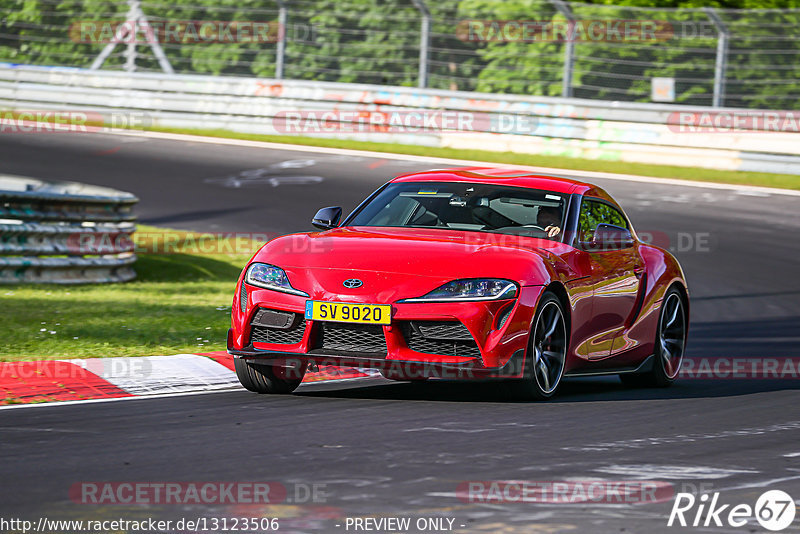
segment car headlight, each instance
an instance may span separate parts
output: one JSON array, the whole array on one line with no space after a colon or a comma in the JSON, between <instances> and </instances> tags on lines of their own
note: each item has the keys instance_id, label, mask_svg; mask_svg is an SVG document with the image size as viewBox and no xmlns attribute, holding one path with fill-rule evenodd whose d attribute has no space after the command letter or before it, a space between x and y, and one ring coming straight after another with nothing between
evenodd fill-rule
<instances>
[{"instance_id":1,"label":"car headlight","mask_svg":"<svg viewBox=\"0 0 800 534\"><path fill-rule=\"evenodd\" d=\"M401 300L400 302L439 302L462 301L477 301L507 299L517 297L517 286L514 282L503 279L464 279L447 283L421 297Z\"/></svg>"},{"instance_id":2,"label":"car headlight","mask_svg":"<svg viewBox=\"0 0 800 534\"><path fill-rule=\"evenodd\" d=\"M248 284L255 286L296 295L308 297L308 294L292 287L284 270L278 267L269 264L261 263L252 263L248 269L244 281Z\"/></svg>"}]
</instances>

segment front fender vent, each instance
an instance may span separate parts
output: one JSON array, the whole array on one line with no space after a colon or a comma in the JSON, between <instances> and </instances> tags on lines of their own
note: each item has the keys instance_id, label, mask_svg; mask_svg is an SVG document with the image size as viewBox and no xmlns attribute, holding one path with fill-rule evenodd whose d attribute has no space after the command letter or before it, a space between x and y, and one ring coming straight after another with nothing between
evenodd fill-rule
<instances>
[{"instance_id":1,"label":"front fender vent","mask_svg":"<svg viewBox=\"0 0 800 534\"><path fill-rule=\"evenodd\" d=\"M248 297L247 290L243 282L240 289L240 298L239 302L240 306L240 310L243 314L246 312Z\"/></svg>"}]
</instances>

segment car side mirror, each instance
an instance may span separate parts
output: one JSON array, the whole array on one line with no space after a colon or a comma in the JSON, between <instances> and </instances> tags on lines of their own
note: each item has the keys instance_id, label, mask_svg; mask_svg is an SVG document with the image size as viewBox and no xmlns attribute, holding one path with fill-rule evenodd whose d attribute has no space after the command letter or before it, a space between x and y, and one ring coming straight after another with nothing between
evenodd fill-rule
<instances>
[{"instance_id":1,"label":"car side mirror","mask_svg":"<svg viewBox=\"0 0 800 534\"><path fill-rule=\"evenodd\" d=\"M319 210L313 218L312 221L312 225L317 228L324 230L332 229L337 227L342 215L342 207L327 207Z\"/></svg>"},{"instance_id":2,"label":"car side mirror","mask_svg":"<svg viewBox=\"0 0 800 534\"><path fill-rule=\"evenodd\" d=\"M632 247L634 244L634 240L630 231L624 228L614 225L602 223L598 225L595 231L591 242L586 244L588 249L597 250L617 250Z\"/></svg>"}]
</instances>

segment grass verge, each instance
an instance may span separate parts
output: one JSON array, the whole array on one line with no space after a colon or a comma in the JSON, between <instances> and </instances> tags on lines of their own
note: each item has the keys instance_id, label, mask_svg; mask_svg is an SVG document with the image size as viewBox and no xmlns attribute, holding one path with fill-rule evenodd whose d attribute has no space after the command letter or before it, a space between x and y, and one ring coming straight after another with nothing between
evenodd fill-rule
<instances>
[{"instance_id":1,"label":"grass verge","mask_svg":"<svg viewBox=\"0 0 800 534\"><path fill-rule=\"evenodd\" d=\"M522 154L516 153L429 147L413 145L356 141L343 139L325 139L310 137L250 134L221 130L179 129L169 128L151 128L152 131L291 144L394 153L401 154L492 162L513 165L523 165L615 173L743 185L751 185L800 190L800 175L789 175L758 172L730 171L661 165L655 165L603 160L593 160L560 156Z\"/></svg>"},{"instance_id":2,"label":"grass verge","mask_svg":"<svg viewBox=\"0 0 800 534\"><path fill-rule=\"evenodd\" d=\"M226 332L230 323L230 308L237 278L246 262L261 243L212 235L168 230L140 225L136 237L137 246L160 253L145 252L139 254L135 267L137 280L124 284L68 286L43 285L25 286L0 286L0 304L3 310L3 319L0 323L0 361L150 355L205 352L226 349Z\"/></svg>"}]
</instances>

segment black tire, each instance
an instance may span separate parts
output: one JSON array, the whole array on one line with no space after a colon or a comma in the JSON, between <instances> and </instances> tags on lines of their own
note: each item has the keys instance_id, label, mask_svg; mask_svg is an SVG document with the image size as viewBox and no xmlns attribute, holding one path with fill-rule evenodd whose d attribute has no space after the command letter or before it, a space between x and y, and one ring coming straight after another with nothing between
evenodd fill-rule
<instances>
[{"instance_id":1,"label":"black tire","mask_svg":"<svg viewBox=\"0 0 800 534\"><path fill-rule=\"evenodd\" d=\"M619 375L623 385L634 387L667 387L673 384L679 373L685 349L688 324L686 313L686 304L679 290L673 286L666 293L663 300L655 334L654 359L652 367L649 371L642 373L632 373Z\"/></svg>"},{"instance_id":2,"label":"black tire","mask_svg":"<svg viewBox=\"0 0 800 534\"><path fill-rule=\"evenodd\" d=\"M513 397L529 400L546 400L552 398L556 393L563 377L566 358L569 346L569 339L566 316L560 301L553 293L548 291L542 295L532 324L524 366L523 378L511 382L509 390Z\"/></svg>"},{"instance_id":3,"label":"black tire","mask_svg":"<svg viewBox=\"0 0 800 534\"><path fill-rule=\"evenodd\" d=\"M299 373L299 377L295 378L290 378L280 377L275 371L284 369L266 365L261 365L249 363L240 358L234 358L235 371L240 382L247 390L264 394L287 394L293 392L300 384L305 371L304 367ZM293 374L298 372L293 370Z\"/></svg>"}]
</instances>

